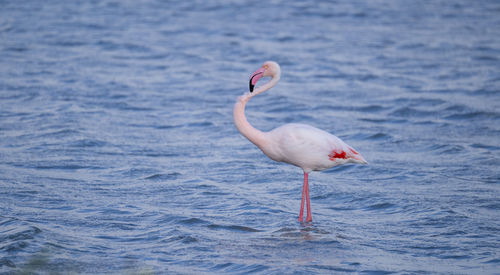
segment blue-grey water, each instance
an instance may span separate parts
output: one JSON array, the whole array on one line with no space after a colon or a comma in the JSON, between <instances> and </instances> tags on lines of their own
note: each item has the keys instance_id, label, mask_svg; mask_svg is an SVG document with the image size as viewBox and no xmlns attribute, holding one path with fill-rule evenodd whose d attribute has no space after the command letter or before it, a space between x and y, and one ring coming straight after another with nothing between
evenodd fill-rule
<instances>
[{"instance_id":1,"label":"blue-grey water","mask_svg":"<svg viewBox=\"0 0 500 275\"><path fill-rule=\"evenodd\" d=\"M131 274L138 273L199 274L212 273L311 274L350 273L375 274L500 274L500 3L496 1L198 1L32 1L0 0L0 274ZM271 161L236 131L232 121L232 107L237 97L248 90L248 76L268 59L281 63L282 81L270 91L253 99L247 106L247 117L255 127L266 131L288 122L307 123L335 134L362 153L370 165L347 165L310 175L313 223L304 225L297 221L302 185L301 169Z\"/></svg>"}]
</instances>

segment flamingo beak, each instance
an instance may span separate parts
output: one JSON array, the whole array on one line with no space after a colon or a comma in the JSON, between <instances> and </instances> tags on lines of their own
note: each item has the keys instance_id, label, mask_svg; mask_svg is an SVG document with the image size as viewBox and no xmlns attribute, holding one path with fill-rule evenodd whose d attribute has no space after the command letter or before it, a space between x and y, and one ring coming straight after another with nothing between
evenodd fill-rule
<instances>
[{"instance_id":1,"label":"flamingo beak","mask_svg":"<svg viewBox=\"0 0 500 275\"><path fill-rule=\"evenodd\" d=\"M252 74L249 81L249 88L250 92L253 92L255 86L259 79L262 77L265 70L263 67L259 69Z\"/></svg>"}]
</instances>

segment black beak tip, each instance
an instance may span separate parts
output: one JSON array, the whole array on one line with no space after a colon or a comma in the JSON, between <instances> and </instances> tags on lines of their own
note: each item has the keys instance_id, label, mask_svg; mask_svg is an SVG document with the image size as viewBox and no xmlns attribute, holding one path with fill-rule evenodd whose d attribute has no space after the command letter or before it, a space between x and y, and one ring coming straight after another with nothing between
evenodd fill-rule
<instances>
[{"instance_id":1,"label":"black beak tip","mask_svg":"<svg viewBox=\"0 0 500 275\"><path fill-rule=\"evenodd\" d=\"M251 93L253 92L254 88L254 86L251 82L251 80L249 84L249 89Z\"/></svg>"}]
</instances>

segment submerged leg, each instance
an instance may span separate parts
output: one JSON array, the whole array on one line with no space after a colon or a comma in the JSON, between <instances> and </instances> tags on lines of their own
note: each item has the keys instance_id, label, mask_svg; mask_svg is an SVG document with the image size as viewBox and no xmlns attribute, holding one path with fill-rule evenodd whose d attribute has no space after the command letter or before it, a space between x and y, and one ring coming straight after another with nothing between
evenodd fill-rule
<instances>
[{"instance_id":1,"label":"submerged leg","mask_svg":"<svg viewBox=\"0 0 500 275\"><path fill-rule=\"evenodd\" d=\"M306 222L311 222L312 220L311 209L309 193L308 176L308 174L306 173L304 173L304 181L306 192L307 210Z\"/></svg>"},{"instance_id":2,"label":"submerged leg","mask_svg":"<svg viewBox=\"0 0 500 275\"><path fill-rule=\"evenodd\" d=\"M303 222L303 221L304 203L306 191L306 175L308 174L304 173L304 181L302 193L302 197L300 210L299 215L299 222Z\"/></svg>"}]
</instances>

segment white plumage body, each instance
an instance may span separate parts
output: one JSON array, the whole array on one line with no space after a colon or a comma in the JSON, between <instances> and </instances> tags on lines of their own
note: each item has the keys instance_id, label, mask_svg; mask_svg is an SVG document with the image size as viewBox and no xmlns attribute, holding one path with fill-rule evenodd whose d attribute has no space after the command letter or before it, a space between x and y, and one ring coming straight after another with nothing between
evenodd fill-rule
<instances>
[{"instance_id":1,"label":"white plumage body","mask_svg":"<svg viewBox=\"0 0 500 275\"><path fill-rule=\"evenodd\" d=\"M347 163L367 163L355 150L344 142L339 138L323 130L305 124L291 123L274 129L272 131L265 133L268 141L261 149L268 157L276 161L288 163L300 167L307 173L311 171L318 171L330 168L339 165ZM336 154L343 157L334 157Z\"/></svg>"}]
</instances>

